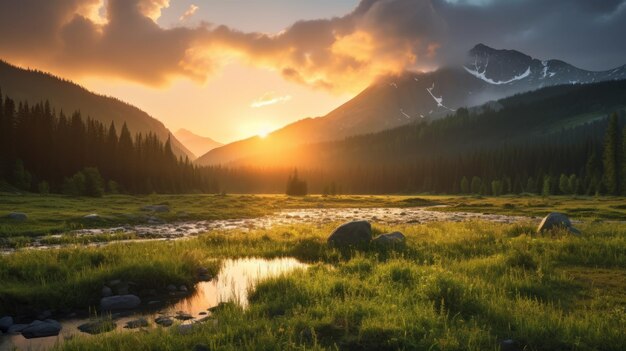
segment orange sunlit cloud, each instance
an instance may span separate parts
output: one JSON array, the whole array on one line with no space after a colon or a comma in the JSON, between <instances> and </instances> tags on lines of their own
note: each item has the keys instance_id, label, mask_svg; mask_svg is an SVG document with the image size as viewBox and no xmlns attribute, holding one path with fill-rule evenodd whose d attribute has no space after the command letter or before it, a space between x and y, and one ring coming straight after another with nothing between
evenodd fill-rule
<instances>
[{"instance_id":1,"label":"orange sunlit cloud","mask_svg":"<svg viewBox=\"0 0 626 351\"><path fill-rule=\"evenodd\" d=\"M151 85L168 84L177 77L185 77L199 81L205 81L235 57L250 64L280 73L285 79L316 88L337 92L356 92L371 82L377 75L397 72L408 67L423 64L420 60L432 57L441 28L441 23L429 0L363 0L354 11L344 16L327 19L299 21L277 34L242 32L226 26L214 26L204 23L193 28L185 27L162 28L157 22L163 10L170 5L170 0L98 0L40 1L26 0L0 3L0 32L12 34L10 42L0 39L0 55L10 60L77 76L96 76L119 77ZM199 7L192 4L179 18L183 21L195 14Z\"/></svg>"}]
</instances>

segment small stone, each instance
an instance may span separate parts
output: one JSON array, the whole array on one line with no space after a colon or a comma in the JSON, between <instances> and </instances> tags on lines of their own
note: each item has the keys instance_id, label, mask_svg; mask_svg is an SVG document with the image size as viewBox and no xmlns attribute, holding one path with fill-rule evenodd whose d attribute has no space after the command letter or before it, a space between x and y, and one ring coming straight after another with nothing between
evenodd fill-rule
<instances>
[{"instance_id":1,"label":"small stone","mask_svg":"<svg viewBox=\"0 0 626 351\"><path fill-rule=\"evenodd\" d=\"M155 319L155 323L162 326L167 327L171 326L173 324L173 320L169 317L165 316L160 316Z\"/></svg>"},{"instance_id":2,"label":"small stone","mask_svg":"<svg viewBox=\"0 0 626 351\"><path fill-rule=\"evenodd\" d=\"M208 269L204 267L201 267L197 269L197 273L200 275L204 275L209 274L209 270Z\"/></svg>"},{"instance_id":3,"label":"small stone","mask_svg":"<svg viewBox=\"0 0 626 351\"><path fill-rule=\"evenodd\" d=\"M176 286L173 284L169 284L166 289L168 290L166 291L172 292L176 292L177 290Z\"/></svg>"},{"instance_id":4,"label":"small stone","mask_svg":"<svg viewBox=\"0 0 626 351\"><path fill-rule=\"evenodd\" d=\"M100 216L98 214L94 213L93 213L91 214L90 214L83 216L84 219L95 220L100 219Z\"/></svg>"},{"instance_id":5,"label":"small stone","mask_svg":"<svg viewBox=\"0 0 626 351\"><path fill-rule=\"evenodd\" d=\"M185 285L181 285L179 288L179 291L184 292L188 292L188 290L186 286Z\"/></svg>"},{"instance_id":6,"label":"small stone","mask_svg":"<svg viewBox=\"0 0 626 351\"><path fill-rule=\"evenodd\" d=\"M142 303L139 297L134 295L122 295L116 296L106 297L102 298L100 302L101 309L106 310L116 310L133 309L137 307Z\"/></svg>"},{"instance_id":7,"label":"small stone","mask_svg":"<svg viewBox=\"0 0 626 351\"><path fill-rule=\"evenodd\" d=\"M373 239L372 243L385 246L398 245L404 244L406 239L404 235L400 232L396 231L391 233L382 234Z\"/></svg>"},{"instance_id":8,"label":"small stone","mask_svg":"<svg viewBox=\"0 0 626 351\"><path fill-rule=\"evenodd\" d=\"M25 221L27 220L27 216L25 213L17 212L12 212L5 216L9 219L17 221Z\"/></svg>"},{"instance_id":9,"label":"small stone","mask_svg":"<svg viewBox=\"0 0 626 351\"><path fill-rule=\"evenodd\" d=\"M179 311L176 315L175 318L179 320L189 320L193 319L193 316L191 314L184 312Z\"/></svg>"},{"instance_id":10,"label":"small stone","mask_svg":"<svg viewBox=\"0 0 626 351\"><path fill-rule=\"evenodd\" d=\"M1 318L0 319L0 331L5 332L13 325L14 321L12 317L10 316L5 316Z\"/></svg>"},{"instance_id":11,"label":"small stone","mask_svg":"<svg viewBox=\"0 0 626 351\"><path fill-rule=\"evenodd\" d=\"M14 324L8 328L7 333L8 334L18 334L22 332L28 325L29 324Z\"/></svg>"},{"instance_id":12,"label":"small stone","mask_svg":"<svg viewBox=\"0 0 626 351\"><path fill-rule=\"evenodd\" d=\"M111 320L107 319L101 319L92 321L79 325L78 329L82 332L94 335L107 332L114 330L117 326L115 322Z\"/></svg>"},{"instance_id":13,"label":"small stone","mask_svg":"<svg viewBox=\"0 0 626 351\"><path fill-rule=\"evenodd\" d=\"M33 338L45 337L58 335L62 327L60 323L54 320L47 319L43 321L37 320L31 323L26 327L21 332L24 337L28 339Z\"/></svg>"},{"instance_id":14,"label":"small stone","mask_svg":"<svg viewBox=\"0 0 626 351\"><path fill-rule=\"evenodd\" d=\"M138 319L132 320L126 323L126 324L125 328L132 329L134 329L142 327L146 327L149 325L148 321L144 318L140 318Z\"/></svg>"},{"instance_id":15,"label":"small stone","mask_svg":"<svg viewBox=\"0 0 626 351\"><path fill-rule=\"evenodd\" d=\"M112 289L110 287L106 286L104 286L101 291L101 296L104 297L108 297L112 295Z\"/></svg>"}]
</instances>

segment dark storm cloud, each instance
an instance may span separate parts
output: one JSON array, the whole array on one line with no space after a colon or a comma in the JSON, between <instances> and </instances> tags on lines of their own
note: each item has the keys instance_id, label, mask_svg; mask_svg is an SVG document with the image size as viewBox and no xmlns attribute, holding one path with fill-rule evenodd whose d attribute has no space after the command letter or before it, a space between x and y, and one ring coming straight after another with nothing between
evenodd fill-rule
<instances>
[{"instance_id":1,"label":"dark storm cloud","mask_svg":"<svg viewBox=\"0 0 626 351\"><path fill-rule=\"evenodd\" d=\"M149 84L162 84L179 75L202 81L231 60L237 59L280 72L285 79L319 88L337 91L358 90L380 74L396 73L408 68L425 68L464 58L466 51L479 42L499 48L514 48L540 58L560 58L586 68L606 68L626 62L626 51L623 37L626 32L626 1L552 0L362 0L352 12L341 17L297 22L280 33L272 35L239 31L234 28L206 24L193 28L184 27L162 28L156 22L162 9L168 6L170 0L0 0L0 57L23 64L77 74L117 76Z\"/></svg>"}]
</instances>

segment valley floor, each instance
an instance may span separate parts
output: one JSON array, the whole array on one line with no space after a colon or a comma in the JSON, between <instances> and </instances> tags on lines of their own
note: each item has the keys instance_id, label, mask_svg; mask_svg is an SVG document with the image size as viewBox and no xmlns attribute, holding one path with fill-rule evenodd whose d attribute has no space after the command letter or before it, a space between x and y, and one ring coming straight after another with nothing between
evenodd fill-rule
<instances>
[{"instance_id":1,"label":"valley floor","mask_svg":"<svg viewBox=\"0 0 626 351\"><path fill-rule=\"evenodd\" d=\"M408 237L405 245L394 247L371 247L358 250L340 250L326 246L326 238L338 223L278 225L268 229L217 230L184 240L116 243L100 247L78 245L46 250L20 250L0 256L0 314L26 315L48 310L56 314L97 305L103 284L112 280L132 281L136 290L162 289L168 284L195 286L198 268L216 274L223 259L242 257L293 257L308 264L310 268L263 280L251 293L248 308L228 303L210 314L211 323L197 323L188 329L156 327L140 332L111 332L95 336L77 336L56 346L65 350L197 350L210 349L243 350L313 349L506 350L623 350L626 345L626 228L624 198L506 197L492 198L433 196L358 196L290 198L282 196L117 196L100 199L81 199L11 195L0 201L0 216L9 211L25 212L29 218L23 223L2 222L1 233L5 240L88 226L112 226L129 220L127 215L144 216L143 206L166 203L171 211L151 214L173 222L182 211L192 219L254 217L284 208L403 207L446 204L437 211L471 211L537 217L556 210L569 214L583 234L577 237L564 232L535 235L537 219L505 224L478 220L457 223L441 222L390 225L373 222L375 233L399 230ZM86 222L81 216L95 211L103 218L97 223Z\"/></svg>"}]
</instances>

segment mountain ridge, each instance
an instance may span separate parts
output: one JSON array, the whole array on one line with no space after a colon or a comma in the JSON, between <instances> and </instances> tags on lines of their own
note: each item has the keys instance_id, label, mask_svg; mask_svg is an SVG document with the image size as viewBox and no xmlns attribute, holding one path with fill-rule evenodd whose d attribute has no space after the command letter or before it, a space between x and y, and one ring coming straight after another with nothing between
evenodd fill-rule
<instances>
[{"instance_id":1,"label":"mountain ridge","mask_svg":"<svg viewBox=\"0 0 626 351\"><path fill-rule=\"evenodd\" d=\"M372 133L418 121L441 118L461 107L479 106L485 103L518 93L561 84L579 84L610 80L626 79L626 65L604 71L594 72L580 69L560 60L540 60L515 50L494 49L483 44L479 44L470 49L463 65L443 67L432 72L414 72L406 71L399 75L382 77L351 99L324 116L299 120L273 132L263 139L255 137L237 141L212 150L196 159L197 164L206 165L226 164L271 151L276 152L305 143L339 140L354 135Z\"/></svg>"}]
</instances>

